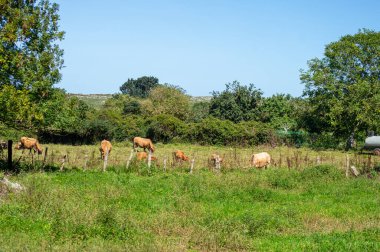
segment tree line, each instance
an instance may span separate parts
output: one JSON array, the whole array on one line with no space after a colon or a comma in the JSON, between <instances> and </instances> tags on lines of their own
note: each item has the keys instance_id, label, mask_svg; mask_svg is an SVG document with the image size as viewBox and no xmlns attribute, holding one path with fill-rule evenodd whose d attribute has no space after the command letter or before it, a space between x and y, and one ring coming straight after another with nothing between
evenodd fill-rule
<instances>
[{"instance_id":1,"label":"tree line","mask_svg":"<svg viewBox=\"0 0 380 252\"><path fill-rule=\"evenodd\" d=\"M136 135L150 137L156 142L188 142L202 144L241 145L270 144L274 145L283 143L297 145L306 144L317 147L345 147L346 140L353 137L359 141L363 140L369 131L379 132L380 118L380 32L363 29L352 35L344 35L339 40L326 45L323 57L309 60L306 70L300 71L300 80L305 88L302 97L293 97L288 94L278 94L265 98L262 91L250 83L242 84L237 81L225 84L225 89L220 92L213 91L209 100L194 100L179 86L159 82L158 78L151 76L143 76L136 79L130 78L120 86L120 93L114 95L99 109L94 109L76 97L70 96L63 90L53 86L61 80L60 70L63 66L63 51L58 44L64 37L64 32L59 29L59 6L46 0L35 1L17 0L6 0L0 7L0 131L3 137L16 137L21 134L36 134L42 141L71 143L75 144L96 142L104 138L117 141L125 141Z\"/></svg>"}]
</instances>

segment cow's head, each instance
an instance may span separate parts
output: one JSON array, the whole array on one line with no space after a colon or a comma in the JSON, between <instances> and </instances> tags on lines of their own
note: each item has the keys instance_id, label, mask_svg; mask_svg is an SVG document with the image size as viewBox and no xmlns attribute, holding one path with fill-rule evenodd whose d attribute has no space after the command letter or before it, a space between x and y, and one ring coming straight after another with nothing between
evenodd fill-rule
<instances>
[{"instance_id":1,"label":"cow's head","mask_svg":"<svg viewBox=\"0 0 380 252\"><path fill-rule=\"evenodd\" d=\"M19 150L24 148L23 147L23 146L21 142L19 142L15 145L15 149Z\"/></svg>"}]
</instances>

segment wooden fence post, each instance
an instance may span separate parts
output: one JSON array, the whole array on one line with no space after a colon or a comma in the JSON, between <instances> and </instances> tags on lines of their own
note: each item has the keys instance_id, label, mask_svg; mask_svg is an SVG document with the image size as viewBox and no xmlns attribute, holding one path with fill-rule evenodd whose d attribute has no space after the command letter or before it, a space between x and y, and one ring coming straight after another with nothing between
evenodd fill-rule
<instances>
[{"instance_id":1,"label":"wooden fence post","mask_svg":"<svg viewBox=\"0 0 380 252\"><path fill-rule=\"evenodd\" d=\"M84 170L87 170L88 156L88 154L85 154L85 161L84 166Z\"/></svg>"},{"instance_id":2,"label":"wooden fence post","mask_svg":"<svg viewBox=\"0 0 380 252\"><path fill-rule=\"evenodd\" d=\"M45 166L46 161L48 153L48 147L46 147L45 150L43 162L43 166Z\"/></svg>"},{"instance_id":3,"label":"wooden fence post","mask_svg":"<svg viewBox=\"0 0 380 252\"><path fill-rule=\"evenodd\" d=\"M150 169L151 165L151 157L152 155L151 150L149 150L148 155L148 166Z\"/></svg>"},{"instance_id":4,"label":"wooden fence post","mask_svg":"<svg viewBox=\"0 0 380 252\"><path fill-rule=\"evenodd\" d=\"M164 172L166 172L167 159L165 158L163 162L164 167L162 168L164 168Z\"/></svg>"},{"instance_id":5,"label":"wooden fence post","mask_svg":"<svg viewBox=\"0 0 380 252\"><path fill-rule=\"evenodd\" d=\"M346 154L346 177L349 177L349 167L350 161L349 160L349 156L350 155Z\"/></svg>"},{"instance_id":6,"label":"wooden fence post","mask_svg":"<svg viewBox=\"0 0 380 252\"><path fill-rule=\"evenodd\" d=\"M218 171L220 171L221 168L219 155L217 155L217 157L215 159L215 169Z\"/></svg>"},{"instance_id":7,"label":"wooden fence post","mask_svg":"<svg viewBox=\"0 0 380 252\"><path fill-rule=\"evenodd\" d=\"M129 157L127 161L126 168L127 169L128 169L133 156L134 150L132 149Z\"/></svg>"},{"instance_id":8,"label":"wooden fence post","mask_svg":"<svg viewBox=\"0 0 380 252\"><path fill-rule=\"evenodd\" d=\"M103 168L103 172L107 171L106 170L108 159L108 157L109 151L107 147L106 150L104 158Z\"/></svg>"},{"instance_id":9,"label":"wooden fence post","mask_svg":"<svg viewBox=\"0 0 380 252\"><path fill-rule=\"evenodd\" d=\"M191 175L193 173L194 163L195 162L194 157L191 161L190 172Z\"/></svg>"},{"instance_id":10,"label":"wooden fence post","mask_svg":"<svg viewBox=\"0 0 380 252\"><path fill-rule=\"evenodd\" d=\"M65 155L64 156L61 161L61 164L60 171L63 171L64 166L67 158L67 154Z\"/></svg>"},{"instance_id":11,"label":"wooden fence post","mask_svg":"<svg viewBox=\"0 0 380 252\"><path fill-rule=\"evenodd\" d=\"M8 169L11 170L13 169L12 158L12 150L13 150L12 148L13 142L12 140L8 140Z\"/></svg>"}]
</instances>

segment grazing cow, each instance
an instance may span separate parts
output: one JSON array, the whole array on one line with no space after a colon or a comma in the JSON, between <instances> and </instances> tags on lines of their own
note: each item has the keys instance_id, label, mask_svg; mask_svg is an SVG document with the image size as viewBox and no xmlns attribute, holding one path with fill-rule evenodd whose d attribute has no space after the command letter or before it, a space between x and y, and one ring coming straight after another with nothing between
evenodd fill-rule
<instances>
[{"instance_id":1,"label":"grazing cow","mask_svg":"<svg viewBox=\"0 0 380 252\"><path fill-rule=\"evenodd\" d=\"M148 153L144 152L137 152L136 157L138 161L140 161L144 160L148 158ZM154 161L158 160L157 159L156 157L152 156L151 155L151 160Z\"/></svg>"},{"instance_id":2,"label":"grazing cow","mask_svg":"<svg viewBox=\"0 0 380 252\"><path fill-rule=\"evenodd\" d=\"M105 160L104 159L107 151L108 151L108 155L110 153L112 149L112 145L109 141L104 139L103 141L102 139L101 145L99 149L101 154L101 159Z\"/></svg>"},{"instance_id":3,"label":"grazing cow","mask_svg":"<svg viewBox=\"0 0 380 252\"><path fill-rule=\"evenodd\" d=\"M16 144L15 149L21 150L20 149L24 150L25 149L29 149L31 153L32 148L35 151L33 152L38 152L38 154L42 154L42 147L39 143L37 139L25 137L21 137L19 142Z\"/></svg>"},{"instance_id":4,"label":"grazing cow","mask_svg":"<svg viewBox=\"0 0 380 252\"><path fill-rule=\"evenodd\" d=\"M216 164L217 159L219 159L219 163L222 163L223 162L223 158L220 157L220 155L214 153L214 154L211 155L211 160L215 166L215 162Z\"/></svg>"},{"instance_id":5,"label":"grazing cow","mask_svg":"<svg viewBox=\"0 0 380 252\"><path fill-rule=\"evenodd\" d=\"M135 137L133 139L133 149L135 150L136 147L140 147L144 149L145 152L145 149L148 149L153 153L155 149L153 144L151 140L147 138Z\"/></svg>"},{"instance_id":6,"label":"grazing cow","mask_svg":"<svg viewBox=\"0 0 380 252\"><path fill-rule=\"evenodd\" d=\"M257 168L263 168L261 167L267 168L271 161L271 159L270 155L266 152L262 152L260 153L259 153L252 155L251 162L252 165Z\"/></svg>"},{"instance_id":7,"label":"grazing cow","mask_svg":"<svg viewBox=\"0 0 380 252\"><path fill-rule=\"evenodd\" d=\"M184 152L180 150L175 150L177 151L173 152L173 156L174 160L178 162L179 161L188 161L189 159L184 153Z\"/></svg>"},{"instance_id":8,"label":"grazing cow","mask_svg":"<svg viewBox=\"0 0 380 252\"><path fill-rule=\"evenodd\" d=\"M0 149L7 149L8 147L8 146L7 142L0 140Z\"/></svg>"},{"instance_id":9,"label":"grazing cow","mask_svg":"<svg viewBox=\"0 0 380 252\"><path fill-rule=\"evenodd\" d=\"M3 150L8 148L8 146L7 142L5 142L1 140L0 141L0 155L3 156Z\"/></svg>"}]
</instances>

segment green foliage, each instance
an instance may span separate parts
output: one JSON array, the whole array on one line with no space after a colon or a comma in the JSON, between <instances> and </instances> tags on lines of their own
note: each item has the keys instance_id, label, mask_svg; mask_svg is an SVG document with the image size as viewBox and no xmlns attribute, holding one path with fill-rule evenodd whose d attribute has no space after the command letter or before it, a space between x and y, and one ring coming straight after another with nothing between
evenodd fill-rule
<instances>
[{"instance_id":1,"label":"green foliage","mask_svg":"<svg viewBox=\"0 0 380 252\"><path fill-rule=\"evenodd\" d=\"M190 112L190 118L187 120L194 122L199 122L209 116L210 104L210 102L208 101L197 101L192 104Z\"/></svg>"},{"instance_id":2,"label":"green foliage","mask_svg":"<svg viewBox=\"0 0 380 252\"><path fill-rule=\"evenodd\" d=\"M330 179L332 174L336 174L336 168L317 166L302 171L281 169L257 170L245 171L237 170L217 175L208 171L199 171L189 174L177 171L165 172L108 172L80 171L19 174L8 179L26 186L24 192L1 195L0 216L0 251L24 250L37 251L53 250L97 251L102 250L179 251L184 249L198 251L212 250L225 251L351 251L378 251L380 247L378 204L379 181L361 178L347 179L341 173L340 178Z\"/></svg>"},{"instance_id":3,"label":"green foliage","mask_svg":"<svg viewBox=\"0 0 380 252\"><path fill-rule=\"evenodd\" d=\"M148 77L149 76L145 76L141 77L136 79L136 80L132 78L130 79L126 82L120 87L120 91L124 94L127 94L131 96L143 98L147 97L151 89L159 85L159 81L158 78L152 76Z\"/></svg>"},{"instance_id":4,"label":"green foliage","mask_svg":"<svg viewBox=\"0 0 380 252\"><path fill-rule=\"evenodd\" d=\"M379 80L380 70L380 60L378 56L380 52L380 32L376 32L367 30L361 30L357 34L343 36L339 41L328 44L325 49L325 57L321 59L314 58L308 62L308 71L301 71L301 80L305 85L304 95L307 96L308 107L305 111L306 115L303 121L308 130L318 133L329 131L331 130L335 136L346 138L351 134L360 131L365 131L369 129L379 129L380 115L380 110L376 109L380 106L380 84Z\"/></svg>"},{"instance_id":5,"label":"green foliage","mask_svg":"<svg viewBox=\"0 0 380 252\"><path fill-rule=\"evenodd\" d=\"M260 89L256 89L254 85L250 83L249 87L240 85L240 82L234 81L235 82L226 84L226 90L220 93L220 92L213 91L212 96L210 107L210 115L223 120L229 120L235 122L246 121L259 119L259 108L261 103L262 97L262 92Z\"/></svg>"},{"instance_id":6,"label":"green foliage","mask_svg":"<svg viewBox=\"0 0 380 252\"><path fill-rule=\"evenodd\" d=\"M111 130L112 126L109 121L104 119L98 118L99 119L89 120L85 126L86 128L86 137L89 138L89 142L93 143L100 140L105 139L112 139Z\"/></svg>"},{"instance_id":7,"label":"green foliage","mask_svg":"<svg viewBox=\"0 0 380 252\"><path fill-rule=\"evenodd\" d=\"M0 122L14 128L22 128L26 129L31 128L34 122L41 122L43 117L41 113L39 113L36 105L31 101L28 90L17 90L14 86L10 85L4 85L0 87Z\"/></svg>"},{"instance_id":8,"label":"green foliage","mask_svg":"<svg viewBox=\"0 0 380 252\"><path fill-rule=\"evenodd\" d=\"M20 139L20 137L28 135L30 135L30 136L34 134L34 132L23 130L22 130L15 128L11 128L7 126L2 123L0 123L0 139L5 141L6 140L11 139L15 141L16 140Z\"/></svg>"},{"instance_id":9,"label":"green foliage","mask_svg":"<svg viewBox=\"0 0 380 252\"><path fill-rule=\"evenodd\" d=\"M129 100L131 101L127 101L124 105L123 114L127 114L136 115L141 114L142 110L141 105L137 100Z\"/></svg>"},{"instance_id":10,"label":"green foliage","mask_svg":"<svg viewBox=\"0 0 380 252\"><path fill-rule=\"evenodd\" d=\"M221 120L217 118L209 117L204 119L199 123L195 124L190 134L193 141L201 144L222 145L226 145L231 144L237 142L238 132L237 128L233 122L226 120Z\"/></svg>"},{"instance_id":11,"label":"green foliage","mask_svg":"<svg viewBox=\"0 0 380 252\"><path fill-rule=\"evenodd\" d=\"M151 90L148 97L150 102L148 106L145 107L146 112L152 115L159 115L164 114L171 115L178 118L182 120L186 120L189 116L190 102L190 97L184 93L183 89L179 87L171 85L161 85L156 87Z\"/></svg>"},{"instance_id":12,"label":"green foliage","mask_svg":"<svg viewBox=\"0 0 380 252\"><path fill-rule=\"evenodd\" d=\"M163 114L161 115L155 116L149 119L147 123L149 124L147 131L147 137L151 138L153 141L167 143L173 140L178 139L185 139L186 136L184 134L186 131L186 124L182 121L175 117L170 115Z\"/></svg>"},{"instance_id":13,"label":"green foliage","mask_svg":"<svg viewBox=\"0 0 380 252\"><path fill-rule=\"evenodd\" d=\"M281 94L276 94L271 97L263 99L263 103L260 107L260 122L270 123L274 127L278 129L282 129L286 131L297 128L297 104L299 101L299 99L294 98L288 94L289 95Z\"/></svg>"},{"instance_id":14,"label":"green foliage","mask_svg":"<svg viewBox=\"0 0 380 252\"><path fill-rule=\"evenodd\" d=\"M111 133L111 139L113 139L117 141L130 141L136 136L145 136L146 134L147 129L146 122L143 118L139 116L129 115L130 116L126 116L123 120L116 124L113 125L115 126L113 129Z\"/></svg>"},{"instance_id":15,"label":"green foliage","mask_svg":"<svg viewBox=\"0 0 380 252\"><path fill-rule=\"evenodd\" d=\"M63 51L58 46L57 41L62 40L64 35L59 29L58 22L59 18L58 11L58 4L55 3L51 4L48 0L32 1L7 1L3 0L1 4L0 31L0 86L7 85L12 85L15 87L29 90L31 95L32 100L38 103L48 97L51 87L60 80L61 76L59 72L63 65L62 55Z\"/></svg>"}]
</instances>

